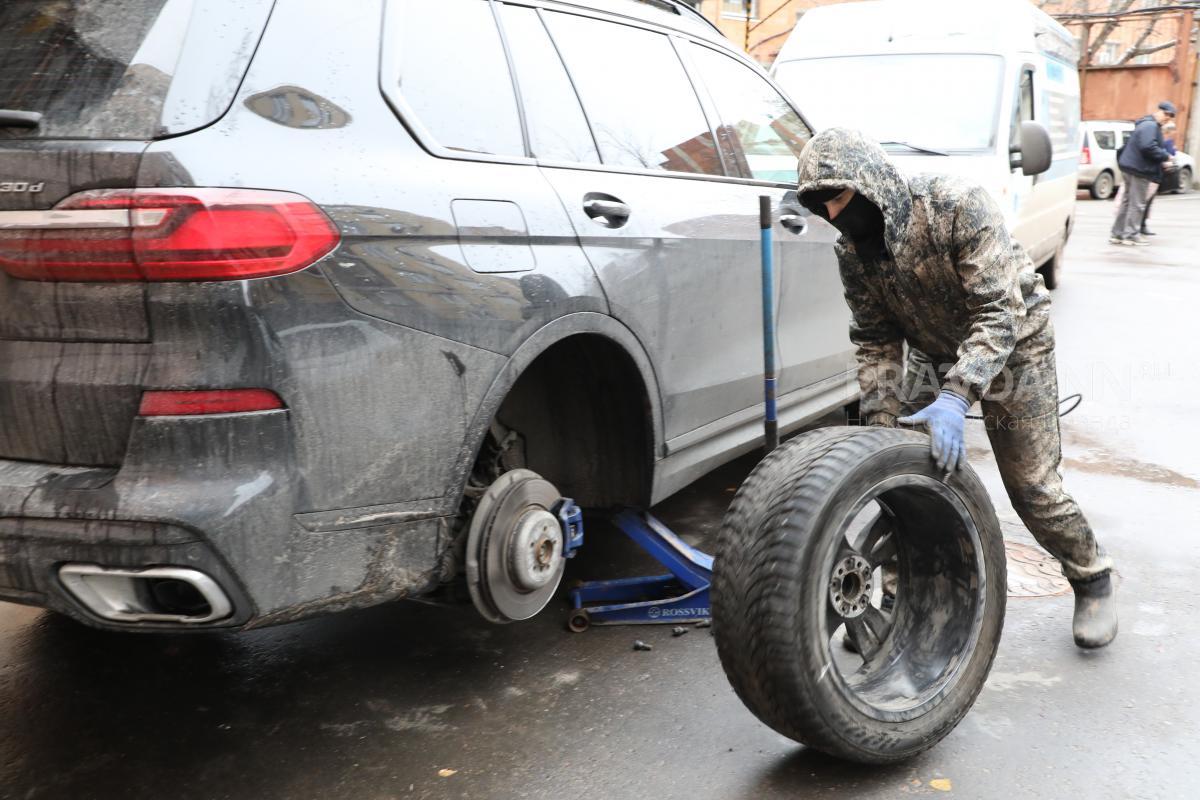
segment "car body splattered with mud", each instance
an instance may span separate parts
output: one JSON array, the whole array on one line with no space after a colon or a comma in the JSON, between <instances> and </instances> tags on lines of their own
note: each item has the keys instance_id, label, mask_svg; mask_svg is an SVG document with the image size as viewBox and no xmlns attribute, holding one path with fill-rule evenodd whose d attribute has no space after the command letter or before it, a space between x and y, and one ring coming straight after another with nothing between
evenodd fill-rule
<instances>
[{"instance_id":1,"label":"car body splattered with mud","mask_svg":"<svg viewBox=\"0 0 1200 800\"><path fill-rule=\"evenodd\" d=\"M795 159L811 131L766 76L688 7L671 3L509 3L370 1L336 5L298 0L205 3L12 0L0 10L0 181L40 189L0 193L0 598L47 607L105 627L190 630L257 626L434 591L464 578L470 513L501 473L524 467L585 508L651 504L754 445L761 400L757 196L792 211L776 222L781 426L790 430L857 395L831 227L794 207ZM538 557L562 561L540 518L526 531ZM452 20L463 47L448 50L432 35Z\"/></svg>"}]
</instances>

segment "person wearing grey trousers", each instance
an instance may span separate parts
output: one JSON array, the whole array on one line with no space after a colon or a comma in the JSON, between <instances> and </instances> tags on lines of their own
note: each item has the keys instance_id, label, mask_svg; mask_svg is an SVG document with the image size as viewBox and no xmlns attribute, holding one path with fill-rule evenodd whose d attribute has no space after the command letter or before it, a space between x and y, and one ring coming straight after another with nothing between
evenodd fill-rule
<instances>
[{"instance_id":1,"label":"person wearing grey trousers","mask_svg":"<svg viewBox=\"0 0 1200 800\"><path fill-rule=\"evenodd\" d=\"M1116 217L1111 232L1110 243L1120 245L1143 245L1147 244L1140 234L1151 192L1151 185L1161 182L1163 171L1161 166L1172 158L1165 148L1161 126L1175 117L1176 107L1168 101L1163 101L1153 113L1138 120L1132 136L1119 153L1118 162L1124 181Z\"/></svg>"}]
</instances>

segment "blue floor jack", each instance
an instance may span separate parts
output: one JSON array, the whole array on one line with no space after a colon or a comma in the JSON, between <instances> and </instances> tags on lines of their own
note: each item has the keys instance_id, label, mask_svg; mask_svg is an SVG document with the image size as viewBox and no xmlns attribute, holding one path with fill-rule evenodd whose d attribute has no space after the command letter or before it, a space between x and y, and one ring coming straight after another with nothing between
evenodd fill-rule
<instances>
[{"instance_id":1,"label":"blue floor jack","mask_svg":"<svg viewBox=\"0 0 1200 800\"><path fill-rule=\"evenodd\" d=\"M669 574L587 582L571 590L572 612L567 625L573 632L582 632L592 625L633 624L653 624L695 622L711 618L710 599L713 558L688 544L647 512L625 509L613 516L612 522L645 551L669 570ZM762 196L758 205L761 237L764 374L764 427L766 452L778 445L776 409L776 343L774 309L774 283L771 198Z\"/></svg>"},{"instance_id":2,"label":"blue floor jack","mask_svg":"<svg viewBox=\"0 0 1200 800\"><path fill-rule=\"evenodd\" d=\"M712 573L712 557L690 546L650 514L626 508L615 515L611 521L632 540L669 570L668 574L601 581L586 582L570 591L573 609L568 621L569 630L582 632L592 625L673 623L694 622L710 618L709 590Z\"/></svg>"}]
</instances>

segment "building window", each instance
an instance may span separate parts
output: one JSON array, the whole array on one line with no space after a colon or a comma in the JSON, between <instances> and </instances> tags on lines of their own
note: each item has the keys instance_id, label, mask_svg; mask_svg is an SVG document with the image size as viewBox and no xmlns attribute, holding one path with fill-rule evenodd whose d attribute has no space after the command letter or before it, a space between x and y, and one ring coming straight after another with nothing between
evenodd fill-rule
<instances>
[{"instance_id":1,"label":"building window","mask_svg":"<svg viewBox=\"0 0 1200 800\"><path fill-rule=\"evenodd\" d=\"M722 4L722 14L728 16L746 17L746 0L721 0ZM749 16L752 18L758 18L758 0L750 0L749 4L750 10Z\"/></svg>"},{"instance_id":2,"label":"building window","mask_svg":"<svg viewBox=\"0 0 1200 800\"><path fill-rule=\"evenodd\" d=\"M1100 51L1097 55L1096 60L1099 65L1111 65L1116 63L1119 55L1118 50L1119 46L1117 43L1109 42L1104 44Z\"/></svg>"}]
</instances>

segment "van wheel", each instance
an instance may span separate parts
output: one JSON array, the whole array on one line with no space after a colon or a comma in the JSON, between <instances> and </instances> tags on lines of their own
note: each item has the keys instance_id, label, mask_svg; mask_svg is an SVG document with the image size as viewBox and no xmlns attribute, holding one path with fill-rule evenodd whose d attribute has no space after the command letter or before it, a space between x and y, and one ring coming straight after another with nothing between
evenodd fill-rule
<instances>
[{"instance_id":1,"label":"van wheel","mask_svg":"<svg viewBox=\"0 0 1200 800\"><path fill-rule=\"evenodd\" d=\"M738 491L724 519L717 541L712 589L713 628L721 663L737 695L760 720L784 735L829 754L854 761L883 764L909 759L947 736L972 706L986 679L1000 639L1006 600L1005 556L999 525L985 488L968 465L944 482L929 454L929 438L912 430L844 427L812 431L783 444L760 463ZM896 571L894 605L882 602L883 564ZM858 652L850 653L838 642L843 628Z\"/></svg>"},{"instance_id":2,"label":"van wheel","mask_svg":"<svg viewBox=\"0 0 1200 800\"><path fill-rule=\"evenodd\" d=\"M1052 257L1037 270L1043 277L1047 289L1053 290L1058 287L1060 280L1061 265L1062 261L1066 235L1064 232L1064 237L1058 244Z\"/></svg>"},{"instance_id":3,"label":"van wheel","mask_svg":"<svg viewBox=\"0 0 1200 800\"><path fill-rule=\"evenodd\" d=\"M1090 194L1094 199L1103 200L1109 199L1112 195L1115 187L1115 180L1113 174L1106 170L1099 173L1096 177L1090 189Z\"/></svg>"}]
</instances>

